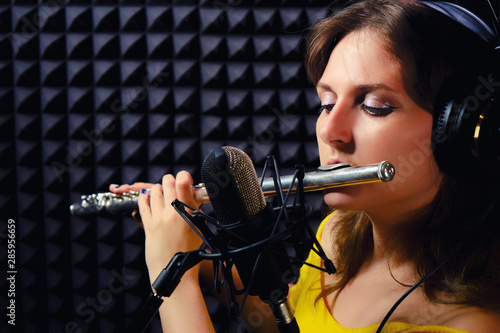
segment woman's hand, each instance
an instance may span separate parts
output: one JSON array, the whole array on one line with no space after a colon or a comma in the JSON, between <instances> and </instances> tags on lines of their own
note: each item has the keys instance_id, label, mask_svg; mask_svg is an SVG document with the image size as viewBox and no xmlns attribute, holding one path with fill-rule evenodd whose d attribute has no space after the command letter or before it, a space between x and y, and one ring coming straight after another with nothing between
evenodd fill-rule
<instances>
[{"instance_id":1,"label":"woman's hand","mask_svg":"<svg viewBox=\"0 0 500 333\"><path fill-rule=\"evenodd\" d=\"M137 183L129 184L121 184L123 185L111 184L109 187L109 191L116 194L120 194L129 192L133 191L141 193L140 192L144 189L150 189L154 184L150 183L138 182ZM131 215L141 228L144 228L144 226L138 209L133 211Z\"/></svg>"},{"instance_id":2,"label":"woman's hand","mask_svg":"<svg viewBox=\"0 0 500 333\"><path fill-rule=\"evenodd\" d=\"M143 190L139 196L139 209L144 227L146 239L146 261L152 283L156 278L163 268L165 268L172 257L178 252L187 252L199 248L202 241L175 209L171 203L176 199L196 209L198 208L198 204L194 200L192 187L193 181L191 176L187 171L183 171L178 174L176 178L170 174L163 177L162 185L156 184L151 186L149 195ZM198 266L185 273L192 278L197 278L199 267ZM185 274L184 278L188 278Z\"/></svg>"},{"instance_id":3,"label":"woman's hand","mask_svg":"<svg viewBox=\"0 0 500 333\"><path fill-rule=\"evenodd\" d=\"M179 252L186 252L198 249L202 241L181 216L172 206L172 202L176 199L198 210L198 205L194 200L192 187L193 181L191 176L186 170L178 173L176 178L172 175L165 175L161 184L138 183L119 186L111 185L109 190L115 193L121 193L131 191L136 191L140 192L138 201L140 213L145 234L145 243L146 261L151 283L155 281L159 274L168 264L173 256ZM170 297L164 298L164 302L160 308L160 314L163 332L214 332L198 281L199 264L186 272ZM146 189L150 189L150 194L147 193Z\"/></svg>"},{"instance_id":4,"label":"woman's hand","mask_svg":"<svg viewBox=\"0 0 500 333\"><path fill-rule=\"evenodd\" d=\"M159 274L168 264L171 258L178 252L187 252L199 248L202 241L174 208L171 203L176 199L198 210L198 205L194 199L192 187L193 183L191 175L185 171L180 171L176 178L169 174L164 176L161 184L138 182L130 184L117 185L113 184L109 186L109 191L118 194L135 191L140 193L138 202L139 206L140 217L133 213L133 216L145 230L146 242L146 261L152 283ZM198 274L198 266L185 273L193 277ZM150 194L144 191L150 189Z\"/></svg>"}]
</instances>

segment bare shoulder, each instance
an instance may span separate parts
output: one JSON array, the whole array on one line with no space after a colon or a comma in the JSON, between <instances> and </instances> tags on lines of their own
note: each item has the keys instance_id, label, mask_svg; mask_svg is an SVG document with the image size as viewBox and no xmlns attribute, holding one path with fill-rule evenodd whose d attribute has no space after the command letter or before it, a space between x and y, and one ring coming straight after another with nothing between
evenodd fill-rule
<instances>
[{"instance_id":1,"label":"bare shoulder","mask_svg":"<svg viewBox=\"0 0 500 333\"><path fill-rule=\"evenodd\" d=\"M446 326L476 333L495 333L500 331L500 313L473 307L468 307L457 311L455 315L442 324Z\"/></svg>"}]
</instances>

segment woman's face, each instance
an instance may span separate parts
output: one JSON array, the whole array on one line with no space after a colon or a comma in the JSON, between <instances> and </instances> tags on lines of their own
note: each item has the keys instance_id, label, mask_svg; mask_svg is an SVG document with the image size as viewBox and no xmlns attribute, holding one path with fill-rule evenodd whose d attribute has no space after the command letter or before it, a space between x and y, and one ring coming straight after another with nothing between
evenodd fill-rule
<instances>
[{"instance_id":1,"label":"woman's face","mask_svg":"<svg viewBox=\"0 0 500 333\"><path fill-rule=\"evenodd\" d=\"M441 176L434 160L431 149L432 115L420 107L409 97L404 88L401 71L404 70L392 54L385 50L386 41L372 30L366 29L349 34L343 38L333 50L326 68L317 86L317 90L322 106L316 127L321 165L327 165L346 162L354 166L390 161L397 171L394 179L387 183L377 183L340 188L326 191L324 198L326 203L333 208L365 210L372 219L377 218L401 220L431 201L435 195L439 185Z\"/></svg>"}]
</instances>

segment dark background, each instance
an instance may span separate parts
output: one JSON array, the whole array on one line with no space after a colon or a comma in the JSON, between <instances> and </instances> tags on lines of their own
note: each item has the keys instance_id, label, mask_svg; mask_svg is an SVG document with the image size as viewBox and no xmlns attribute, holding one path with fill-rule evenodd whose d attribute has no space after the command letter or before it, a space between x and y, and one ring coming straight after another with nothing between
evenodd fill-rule
<instances>
[{"instance_id":1,"label":"dark background","mask_svg":"<svg viewBox=\"0 0 500 333\"><path fill-rule=\"evenodd\" d=\"M267 0L258 1L118 0L0 0L0 195L2 284L0 332L14 331L7 322L6 306L12 297L8 297L7 264L8 220L15 220L15 308L17 332L122 332L150 291L143 253L143 232L130 217L80 219L69 215L69 205L80 201L80 195L107 191L109 184L131 183L136 181L159 182L164 174L188 169L198 183L202 161L216 146L229 145L243 149L251 156L259 173L267 155L275 155L282 174L289 174L298 162L313 170L318 164L315 134L316 109L319 101L307 77L303 62L304 37L307 27L330 12L326 7L331 1ZM207 298L217 330L243 332L243 326L228 320L224 309ZM308 201L314 208L313 223L319 219L322 199L316 194L309 194ZM160 332L159 322L156 318L151 325L151 331Z\"/></svg>"},{"instance_id":2,"label":"dark background","mask_svg":"<svg viewBox=\"0 0 500 333\"><path fill-rule=\"evenodd\" d=\"M150 289L143 253L144 233L130 217L80 219L69 215L69 205L80 201L80 195L107 191L109 184L131 183L137 181L160 182L163 174L189 170L196 182L200 182L200 167L206 155L220 145L231 145L245 150L260 170L267 155L275 154L282 174L288 174L298 162L314 168L318 163L315 139L315 124L318 99L308 80L303 63L303 38L306 27L326 14L322 9L328 1L198 1L91 0L62 1L13 0L0 6L0 137L2 246L7 246L7 219L15 220L17 274L15 284L16 330L22 332L121 332L148 295ZM230 330L225 310L208 301L219 332ZM1 313L0 332L8 331L6 311L8 283L2 274ZM7 250L1 250L2 273L7 272ZM159 320L152 323L153 331L159 332ZM317 196L312 202L318 209L322 202Z\"/></svg>"}]
</instances>

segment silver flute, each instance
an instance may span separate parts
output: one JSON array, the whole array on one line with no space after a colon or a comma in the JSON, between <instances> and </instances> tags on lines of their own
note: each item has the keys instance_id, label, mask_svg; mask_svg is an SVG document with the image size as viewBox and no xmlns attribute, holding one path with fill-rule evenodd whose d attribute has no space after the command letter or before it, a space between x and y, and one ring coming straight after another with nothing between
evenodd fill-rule
<instances>
[{"instance_id":1,"label":"silver flute","mask_svg":"<svg viewBox=\"0 0 500 333\"><path fill-rule=\"evenodd\" d=\"M372 164L361 166L351 166L346 163L324 166L320 166L317 171L304 173L303 184L304 192L318 191L332 188L379 182L386 182L390 181L394 178L395 172L394 166L389 161L383 161L377 164ZM111 192L99 193L81 196L82 203L78 204L71 204L70 211L73 216L81 217L95 215L103 213L112 214L132 212L138 208L138 202L139 192L134 191L118 194ZM196 202L200 204L209 203L210 201L204 184L193 185L193 196ZM260 179L263 192L266 198L277 194L273 177ZM282 193L286 194L295 179L293 175L280 177ZM291 193L295 193L297 186L297 180L291 189Z\"/></svg>"}]
</instances>

